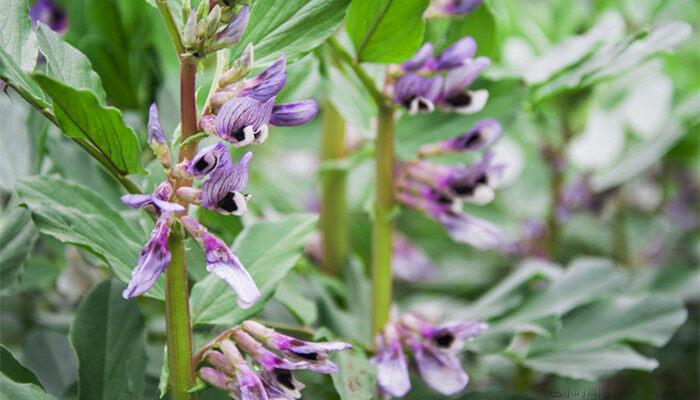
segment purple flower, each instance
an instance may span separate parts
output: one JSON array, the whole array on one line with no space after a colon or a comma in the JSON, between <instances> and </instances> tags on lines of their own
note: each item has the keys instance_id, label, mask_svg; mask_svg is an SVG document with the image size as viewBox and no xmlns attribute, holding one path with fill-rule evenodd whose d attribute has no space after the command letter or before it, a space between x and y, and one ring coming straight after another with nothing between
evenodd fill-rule
<instances>
[{"instance_id":1,"label":"purple flower","mask_svg":"<svg viewBox=\"0 0 700 400\"><path fill-rule=\"evenodd\" d=\"M216 116L215 123L215 131L216 135L231 143L236 147L241 147L253 143L261 143L267 138L268 126L274 104L274 97L264 102L259 101L251 97L237 97L224 104Z\"/></svg>"},{"instance_id":2,"label":"purple flower","mask_svg":"<svg viewBox=\"0 0 700 400\"><path fill-rule=\"evenodd\" d=\"M230 393L234 389L233 380L225 374L213 368L208 367L204 367L199 370L199 375L201 379L213 386L219 389Z\"/></svg>"},{"instance_id":3,"label":"purple flower","mask_svg":"<svg viewBox=\"0 0 700 400\"><path fill-rule=\"evenodd\" d=\"M154 102L150 107L149 111L148 130L148 142L160 163L166 168L169 168L172 162L167 142L164 136L160 121L156 104Z\"/></svg>"},{"instance_id":4,"label":"purple flower","mask_svg":"<svg viewBox=\"0 0 700 400\"><path fill-rule=\"evenodd\" d=\"M383 393L396 397L402 397L410 390L411 386L408 370L408 366L398 331L391 321L385 327L383 331L375 337L377 353L371 358L371 362L375 365L377 372L377 383Z\"/></svg>"},{"instance_id":5,"label":"purple flower","mask_svg":"<svg viewBox=\"0 0 700 400\"><path fill-rule=\"evenodd\" d=\"M459 136L435 143L424 145L419 148L419 155L422 157L442 154L455 152L476 151L483 149L492 145L502 134L502 129L498 121L491 119L485 119L478 122L467 132Z\"/></svg>"},{"instance_id":6,"label":"purple flower","mask_svg":"<svg viewBox=\"0 0 700 400\"><path fill-rule=\"evenodd\" d=\"M310 99L302 100L302 101L280 104L274 106L271 114L270 123L277 126L295 126L304 124L310 121L317 114L318 108L316 100Z\"/></svg>"},{"instance_id":7,"label":"purple flower","mask_svg":"<svg viewBox=\"0 0 700 400\"><path fill-rule=\"evenodd\" d=\"M467 36L460 39L436 56L436 63L435 68L438 70L448 70L459 67L464 65L466 61L470 59L474 56L477 47L476 42L471 36Z\"/></svg>"},{"instance_id":8,"label":"purple flower","mask_svg":"<svg viewBox=\"0 0 700 400\"><path fill-rule=\"evenodd\" d=\"M429 342L434 346L439 349L453 353L461 351L466 341L470 341L479 336L488 328L488 324L475 320L450 322L439 325L433 325L419 318L412 314L404 314L401 318L401 323L406 327L416 332L425 340Z\"/></svg>"},{"instance_id":9,"label":"purple flower","mask_svg":"<svg viewBox=\"0 0 700 400\"><path fill-rule=\"evenodd\" d=\"M184 212L184 207L176 203L170 202L168 201L173 193L172 185L167 181L163 181L156 189L153 194L148 195L144 194L128 194L121 197L121 201L126 205L132 208L143 208L158 215L164 212Z\"/></svg>"},{"instance_id":10,"label":"purple flower","mask_svg":"<svg viewBox=\"0 0 700 400\"><path fill-rule=\"evenodd\" d=\"M449 15L454 16L464 16L469 14L475 10L476 8L480 6L483 0L448 0L442 2L441 7L442 11Z\"/></svg>"},{"instance_id":11,"label":"purple flower","mask_svg":"<svg viewBox=\"0 0 700 400\"><path fill-rule=\"evenodd\" d=\"M32 5L29 12L33 25L39 22L46 24L54 31L61 33L65 31L67 26L67 20L65 12L63 8L56 4L56 2L52 0L36 0Z\"/></svg>"},{"instance_id":12,"label":"purple flower","mask_svg":"<svg viewBox=\"0 0 700 400\"><path fill-rule=\"evenodd\" d=\"M278 333L273 330L253 321L247 321L242 324L243 329L258 340L293 360L303 363L305 367L316 372L327 373L332 373L337 371L337 367L329 359L331 352L340 351L352 348L351 344L340 342L325 342L317 343L304 341Z\"/></svg>"},{"instance_id":13,"label":"purple flower","mask_svg":"<svg viewBox=\"0 0 700 400\"><path fill-rule=\"evenodd\" d=\"M149 290L163 271L167 268L171 259L171 254L168 249L167 243L173 220L173 216L172 212L164 212L160 214L150 238L139 255L137 264L132 273L132 277L127 287L122 294L125 299L133 298L142 294Z\"/></svg>"},{"instance_id":14,"label":"purple flower","mask_svg":"<svg viewBox=\"0 0 700 400\"><path fill-rule=\"evenodd\" d=\"M427 342L419 340L410 336L407 340L415 359L417 367L422 379L435 390L445 395L450 395L455 394L463 390L468 383L469 377L462 367L460 362L456 355L446 352L440 350L431 344Z\"/></svg>"},{"instance_id":15,"label":"purple flower","mask_svg":"<svg viewBox=\"0 0 700 400\"><path fill-rule=\"evenodd\" d=\"M239 97L249 97L261 102L266 102L276 96L282 89L286 83L286 57L279 57L272 65L255 77L241 82L238 82L227 85L212 96L211 103L217 109L234 98Z\"/></svg>"},{"instance_id":16,"label":"purple flower","mask_svg":"<svg viewBox=\"0 0 700 400\"><path fill-rule=\"evenodd\" d=\"M431 42L427 42L416 52L412 58L404 62L401 66L404 71L414 72L419 70L427 66L431 63L433 54L433 46Z\"/></svg>"},{"instance_id":17,"label":"purple flower","mask_svg":"<svg viewBox=\"0 0 700 400\"><path fill-rule=\"evenodd\" d=\"M392 266L395 278L411 282L419 282L427 280L435 276L436 272L435 267L426 254L403 235L399 233L394 233L392 244L393 253Z\"/></svg>"},{"instance_id":18,"label":"purple flower","mask_svg":"<svg viewBox=\"0 0 700 400\"><path fill-rule=\"evenodd\" d=\"M235 15L224 29L216 35L217 44L219 48L229 47L234 45L239 42L247 27L249 19L249 7L246 5Z\"/></svg>"},{"instance_id":19,"label":"purple flower","mask_svg":"<svg viewBox=\"0 0 700 400\"><path fill-rule=\"evenodd\" d=\"M220 168L228 168L231 164L231 157L229 151L223 143L216 143L216 144L206 147L200 150L187 165L186 172L194 177L202 178L210 174Z\"/></svg>"},{"instance_id":20,"label":"purple flower","mask_svg":"<svg viewBox=\"0 0 700 400\"><path fill-rule=\"evenodd\" d=\"M474 82L481 72L490 65L490 60L485 57L480 57L464 61L461 65L450 70L447 74L441 100L441 106L446 109L460 113L468 114L472 114L482 110L488 99L488 91L484 90L480 90L472 91L468 90L469 85Z\"/></svg>"},{"instance_id":21,"label":"purple flower","mask_svg":"<svg viewBox=\"0 0 700 400\"><path fill-rule=\"evenodd\" d=\"M585 176L566 186L562 192L559 204L557 206L557 218L563 221L569 220L575 210L587 210L592 209L594 195L590 183L589 177Z\"/></svg>"},{"instance_id":22,"label":"purple flower","mask_svg":"<svg viewBox=\"0 0 700 400\"><path fill-rule=\"evenodd\" d=\"M229 165L219 165L202 186L200 197L201 197L201 203L203 207L223 214L243 215L247 210L247 202L249 199L249 195L241 193L247 184L248 178L248 164L252 156L252 152L248 151L240 160L238 164L234 166Z\"/></svg>"},{"instance_id":23,"label":"purple flower","mask_svg":"<svg viewBox=\"0 0 700 400\"><path fill-rule=\"evenodd\" d=\"M236 342L245 352L251 356L253 360L261 366L263 378L271 386L293 398L301 397L299 392L304 386L293 377L292 370L305 369L308 367L308 363L304 361L294 362L278 356L266 348L247 333L237 328L233 333L233 338Z\"/></svg>"},{"instance_id":24,"label":"purple flower","mask_svg":"<svg viewBox=\"0 0 700 400\"><path fill-rule=\"evenodd\" d=\"M416 73L407 73L398 78L394 86L394 91L393 100L396 104L400 104L409 110L409 114L415 114L419 112L432 112L434 109L434 103L438 100L442 90L443 80L442 76L425 77Z\"/></svg>"},{"instance_id":25,"label":"purple flower","mask_svg":"<svg viewBox=\"0 0 700 400\"><path fill-rule=\"evenodd\" d=\"M205 227L189 216L184 216L179 219L190 235L198 242L205 252L206 264L207 271L215 274L222 279L232 287L236 293L238 305L242 308L248 308L254 304L260 297L260 293L255 283L247 271L233 252L223 241L209 233Z\"/></svg>"},{"instance_id":26,"label":"purple flower","mask_svg":"<svg viewBox=\"0 0 700 400\"><path fill-rule=\"evenodd\" d=\"M221 352L211 350L207 355L207 360L217 369L232 377L233 380L231 392L238 398L242 400L267 400L268 396L261 380L249 366L234 343L225 338L219 345Z\"/></svg>"}]
</instances>

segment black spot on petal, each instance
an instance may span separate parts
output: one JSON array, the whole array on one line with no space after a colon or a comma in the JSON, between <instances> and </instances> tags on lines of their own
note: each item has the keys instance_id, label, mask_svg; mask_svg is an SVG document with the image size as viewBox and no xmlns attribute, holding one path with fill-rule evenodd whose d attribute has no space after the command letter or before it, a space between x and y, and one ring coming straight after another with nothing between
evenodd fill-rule
<instances>
[{"instance_id":1,"label":"black spot on petal","mask_svg":"<svg viewBox=\"0 0 700 400\"><path fill-rule=\"evenodd\" d=\"M455 107L464 107L469 106L472 102L472 97L470 93L464 92L446 99L447 103Z\"/></svg>"},{"instance_id":2,"label":"black spot on petal","mask_svg":"<svg viewBox=\"0 0 700 400\"><path fill-rule=\"evenodd\" d=\"M218 207L228 212L234 212L239 209L237 203L236 205L235 197L234 199L235 193L233 192L229 192L217 203Z\"/></svg>"},{"instance_id":3,"label":"black spot on petal","mask_svg":"<svg viewBox=\"0 0 700 400\"><path fill-rule=\"evenodd\" d=\"M209 163L202 157L201 159L196 162L194 167L195 167L196 170L201 172L205 170L209 167Z\"/></svg>"},{"instance_id":4,"label":"black spot on petal","mask_svg":"<svg viewBox=\"0 0 700 400\"><path fill-rule=\"evenodd\" d=\"M239 130L233 133L233 138L239 142L246 140L245 139L245 134L242 128Z\"/></svg>"},{"instance_id":5,"label":"black spot on petal","mask_svg":"<svg viewBox=\"0 0 700 400\"><path fill-rule=\"evenodd\" d=\"M295 390L295 386L293 381L293 377L291 371L284 369L274 369L274 373L277 381L284 386L292 390Z\"/></svg>"},{"instance_id":6,"label":"black spot on petal","mask_svg":"<svg viewBox=\"0 0 700 400\"><path fill-rule=\"evenodd\" d=\"M294 353L298 356L305 359L310 360L317 360L318 358L318 354L315 352L311 352L313 353Z\"/></svg>"},{"instance_id":7,"label":"black spot on petal","mask_svg":"<svg viewBox=\"0 0 700 400\"><path fill-rule=\"evenodd\" d=\"M455 338L450 332L446 331L441 331L436 334L432 339L438 347L445 348L449 348L452 343L454 342Z\"/></svg>"},{"instance_id":8,"label":"black spot on petal","mask_svg":"<svg viewBox=\"0 0 700 400\"><path fill-rule=\"evenodd\" d=\"M482 141L482 136L479 132L475 134L471 135L462 143L462 147L465 148L476 146Z\"/></svg>"}]
</instances>

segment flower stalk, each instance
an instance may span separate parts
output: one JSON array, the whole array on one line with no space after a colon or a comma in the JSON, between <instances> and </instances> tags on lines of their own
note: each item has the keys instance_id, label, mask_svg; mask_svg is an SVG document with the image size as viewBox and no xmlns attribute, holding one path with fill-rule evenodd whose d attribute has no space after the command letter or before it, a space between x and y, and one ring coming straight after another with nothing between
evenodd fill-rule
<instances>
[{"instance_id":1,"label":"flower stalk","mask_svg":"<svg viewBox=\"0 0 700 400\"><path fill-rule=\"evenodd\" d=\"M395 212L394 173L394 113L393 108L379 104L379 110L377 135L375 141L375 174L376 192L373 227L372 272L373 290L373 333L376 334L382 330L389 319L390 314L392 291L392 245L393 219Z\"/></svg>"},{"instance_id":2,"label":"flower stalk","mask_svg":"<svg viewBox=\"0 0 700 400\"><path fill-rule=\"evenodd\" d=\"M346 185L347 171L334 169L321 172L321 202L320 223L323 251L323 266L326 273L335 276L339 275L344 262L346 261L348 244L348 229L346 191ZM322 120L321 147L321 162L336 161L345 157L345 124L341 116L329 100L326 100Z\"/></svg>"}]
</instances>

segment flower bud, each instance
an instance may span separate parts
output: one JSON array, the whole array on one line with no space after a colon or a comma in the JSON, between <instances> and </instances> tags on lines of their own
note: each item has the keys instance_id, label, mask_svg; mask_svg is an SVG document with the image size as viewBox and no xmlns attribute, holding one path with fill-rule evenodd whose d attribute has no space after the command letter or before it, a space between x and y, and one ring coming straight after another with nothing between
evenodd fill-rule
<instances>
[{"instance_id":1,"label":"flower bud","mask_svg":"<svg viewBox=\"0 0 700 400\"><path fill-rule=\"evenodd\" d=\"M211 11L210 11L206 21L207 25L208 34L213 35L217 30L219 26L221 18L221 8L217 3Z\"/></svg>"},{"instance_id":2,"label":"flower bud","mask_svg":"<svg viewBox=\"0 0 700 400\"><path fill-rule=\"evenodd\" d=\"M231 68L223 73L219 78L218 82L219 86L223 87L236 82L247 75L252 69L254 62L254 47L252 43L249 43L244 50L240 57L236 60Z\"/></svg>"},{"instance_id":3,"label":"flower bud","mask_svg":"<svg viewBox=\"0 0 700 400\"><path fill-rule=\"evenodd\" d=\"M182 40L183 44L186 48L191 48L196 44L197 40L197 28L196 13L192 8L188 17L187 21L183 30Z\"/></svg>"}]
</instances>

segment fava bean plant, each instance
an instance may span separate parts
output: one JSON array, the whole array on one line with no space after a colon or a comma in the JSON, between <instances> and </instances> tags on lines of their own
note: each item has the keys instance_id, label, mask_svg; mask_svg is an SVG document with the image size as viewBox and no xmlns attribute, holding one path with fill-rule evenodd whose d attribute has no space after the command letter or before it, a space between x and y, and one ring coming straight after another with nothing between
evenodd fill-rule
<instances>
[{"instance_id":1,"label":"fava bean plant","mask_svg":"<svg viewBox=\"0 0 700 400\"><path fill-rule=\"evenodd\" d=\"M215 399L262 400L311 399L689 399L697 397L700 272L700 80L697 76L700 5L693 1L437 0L0 0L0 140L0 399Z\"/></svg>"}]
</instances>

